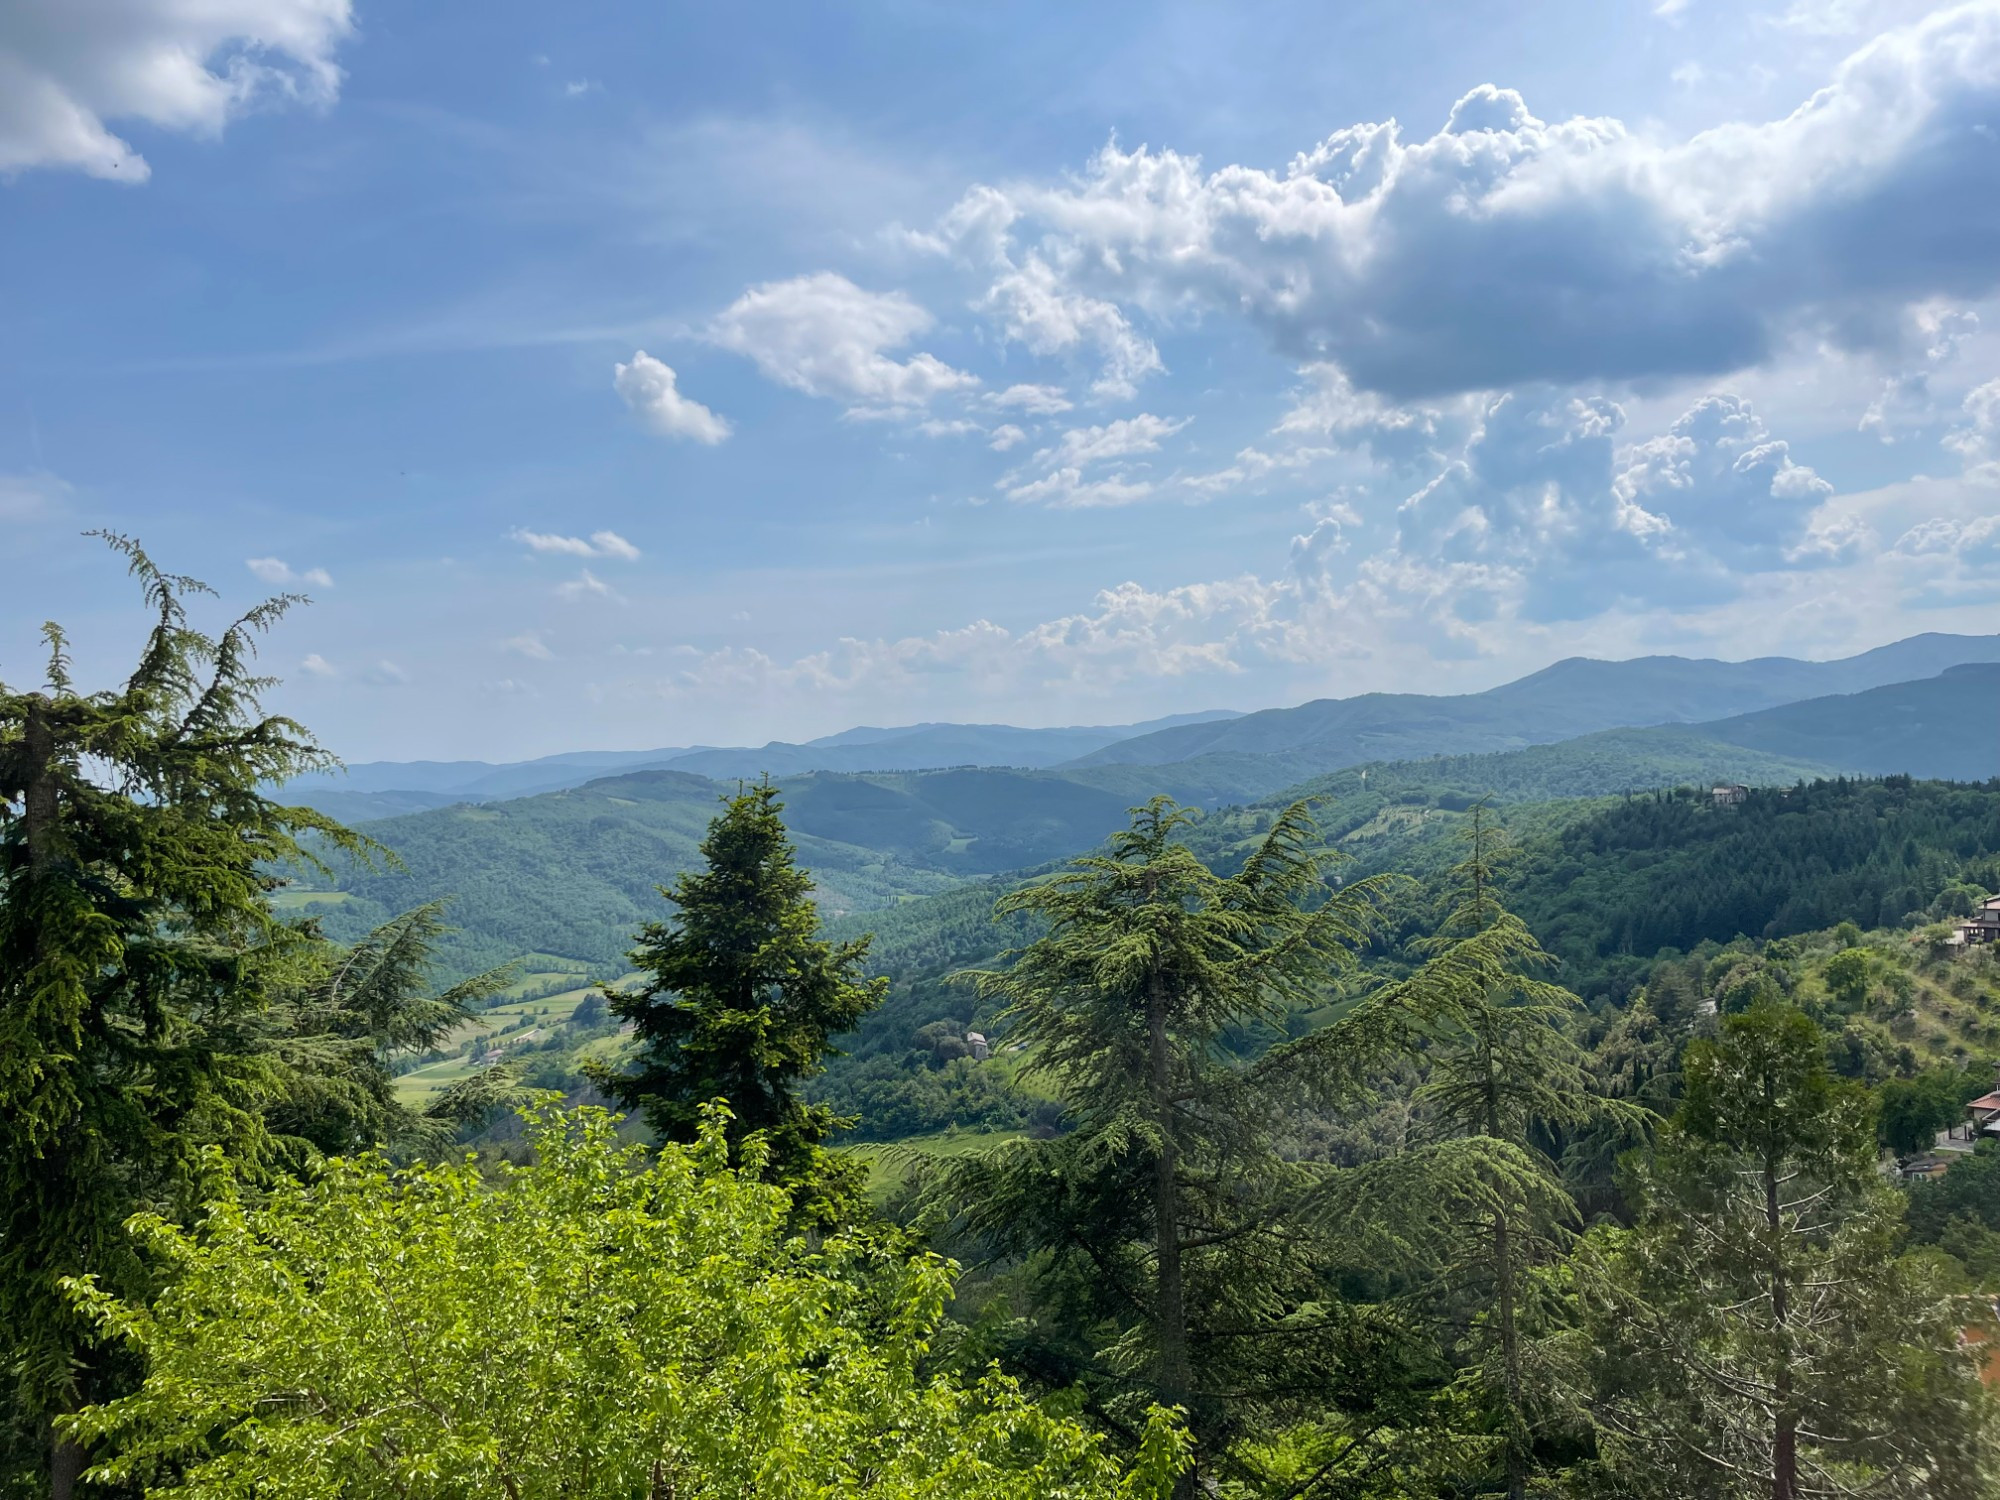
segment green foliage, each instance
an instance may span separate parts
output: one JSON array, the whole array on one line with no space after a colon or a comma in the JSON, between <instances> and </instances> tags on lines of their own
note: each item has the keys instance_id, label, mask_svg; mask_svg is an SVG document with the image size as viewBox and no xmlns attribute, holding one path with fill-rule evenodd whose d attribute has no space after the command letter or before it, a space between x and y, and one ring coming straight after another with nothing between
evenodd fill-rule
<instances>
[{"instance_id":1,"label":"green foliage","mask_svg":"<svg viewBox=\"0 0 2000 1500\"><path fill-rule=\"evenodd\" d=\"M431 993L437 943L446 929L441 909L432 904L398 916L349 949L322 942L298 956L291 970L270 989L268 1008L259 1019L260 1052L276 1064L279 1080L263 1110L266 1126L281 1143L291 1146L295 1170L317 1155L345 1154L379 1145L401 1154L435 1153L450 1145L460 1125L478 1122L514 1098L511 1073L503 1067L486 1070L445 1091L419 1112L398 1101L386 1060L392 1053L427 1051L472 1015L472 1007L506 989L512 974L503 968Z\"/></svg>"},{"instance_id":2,"label":"green foliage","mask_svg":"<svg viewBox=\"0 0 2000 1500\"><path fill-rule=\"evenodd\" d=\"M63 632L51 623L46 686L37 692L0 687L0 1323L21 1409L35 1421L112 1387L123 1371L93 1350L93 1338L56 1289L59 1278L92 1272L123 1291L143 1283L120 1226L136 1208L193 1201L208 1171L200 1148L219 1144L242 1170L272 1158L260 1109L286 1082L262 1030L265 1005L311 938L278 922L266 901L273 868L305 862L304 835L359 852L358 841L320 814L270 801L260 788L332 761L295 722L261 715L257 698L270 681L252 673L256 639L298 601L287 595L261 604L212 637L189 623L186 599L209 591L195 581L160 572L134 541L107 535L139 581L155 621L131 675L116 689L84 693L72 682Z\"/></svg>"},{"instance_id":3,"label":"green foliage","mask_svg":"<svg viewBox=\"0 0 2000 1500\"><path fill-rule=\"evenodd\" d=\"M1929 1260L1899 1256L1900 1200L1877 1176L1866 1095L1828 1074L1819 1029L1793 1008L1765 1004L1724 1021L1720 1037L1688 1049L1685 1098L1652 1160L1634 1162L1642 1213L1634 1231L1601 1231L1580 1275L1588 1322L1577 1344L1587 1375L1587 1409L1599 1433L1602 1493L1636 1496L1790 1497L1857 1493L1937 1499L1985 1496L1994 1478L1991 1416L1971 1359L1956 1348L1960 1311Z\"/></svg>"},{"instance_id":4,"label":"green foliage","mask_svg":"<svg viewBox=\"0 0 2000 1500\"><path fill-rule=\"evenodd\" d=\"M1585 996L1623 997L1639 982L1637 958L1737 937L1768 938L1819 930L1853 918L1869 926L1898 924L1968 872L1991 874L2000 848L2000 786L1968 786L1891 779L1819 782L1782 791L1754 789L1745 803L1719 809L1704 794L1632 798L1544 837L1527 839L1509 903L1549 949L1565 961L1567 982Z\"/></svg>"},{"instance_id":5,"label":"green foliage","mask_svg":"<svg viewBox=\"0 0 2000 1500\"><path fill-rule=\"evenodd\" d=\"M223 1196L197 1236L157 1219L141 1221L142 1238L172 1273L172 1285L148 1308L85 1282L70 1284L82 1307L145 1357L150 1372L138 1392L73 1420L101 1479L189 1500L256 1495L275 1500L385 1494L423 1500L479 1495L535 1500L725 1495L1132 1500L1164 1494L1180 1464L1178 1432L1156 1411L1133 1462L1122 1474L1093 1433L1032 1403L998 1371L966 1384L927 1369L926 1355L952 1282L948 1264L875 1238L832 1236L813 1249L789 1237L789 1195L729 1166L725 1113L710 1118L689 1147L666 1146L652 1162L617 1141L610 1116L544 1110L533 1124L539 1165L485 1180L471 1162L398 1171L379 1158L331 1162L312 1186L282 1185L262 1204Z\"/></svg>"},{"instance_id":6,"label":"green foliage","mask_svg":"<svg viewBox=\"0 0 2000 1500\"><path fill-rule=\"evenodd\" d=\"M1991 1073L1947 1067L1928 1069L1911 1079L1889 1079L1877 1090L1878 1130L1881 1143L1900 1154L1907 1155L1931 1148L1940 1130L1965 1120L1965 1104L1980 1095L1991 1082Z\"/></svg>"},{"instance_id":7,"label":"green foliage","mask_svg":"<svg viewBox=\"0 0 2000 1500\"><path fill-rule=\"evenodd\" d=\"M796 867L775 786L765 783L728 800L700 847L704 866L661 891L677 908L670 921L647 924L630 959L647 977L637 989L607 992L609 1009L634 1027L636 1071L598 1073L599 1086L628 1107L641 1109L655 1130L674 1142L694 1140L705 1108L718 1098L733 1112L729 1139L739 1150L749 1134L760 1137L772 1180L802 1185L827 1167L820 1145L837 1123L830 1108L800 1099L799 1085L820 1071L830 1036L848 1030L880 1000L887 981L862 978L867 939L834 944L820 939L809 875Z\"/></svg>"}]
</instances>

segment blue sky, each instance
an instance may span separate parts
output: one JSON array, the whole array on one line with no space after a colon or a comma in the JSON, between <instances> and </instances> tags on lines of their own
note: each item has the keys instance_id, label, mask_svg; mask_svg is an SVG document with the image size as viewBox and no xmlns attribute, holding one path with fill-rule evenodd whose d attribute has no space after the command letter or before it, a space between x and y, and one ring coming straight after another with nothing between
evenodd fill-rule
<instances>
[{"instance_id":1,"label":"blue sky","mask_svg":"<svg viewBox=\"0 0 2000 1500\"><path fill-rule=\"evenodd\" d=\"M1847 0L1667 4L580 6L299 0L23 0L0 21L0 680L31 681L44 617L71 628L86 670L115 671L141 626L130 587L84 528L116 527L242 606L277 586L314 597L268 644L278 701L350 758L517 757L575 748L753 742L922 718L1091 723L1377 690L1472 691L1570 654L1839 655L1918 631L2000 627L2000 1L1953 8Z\"/></svg>"}]
</instances>

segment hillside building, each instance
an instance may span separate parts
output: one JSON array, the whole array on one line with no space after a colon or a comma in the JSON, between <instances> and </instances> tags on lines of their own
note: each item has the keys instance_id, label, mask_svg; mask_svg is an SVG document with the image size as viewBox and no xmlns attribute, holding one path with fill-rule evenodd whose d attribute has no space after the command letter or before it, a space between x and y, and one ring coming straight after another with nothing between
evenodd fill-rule
<instances>
[{"instance_id":1,"label":"hillside building","mask_svg":"<svg viewBox=\"0 0 2000 1500\"><path fill-rule=\"evenodd\" d=\"M2000 895L1984 899L1969 919L1961 920L1946 941L1949 946L1967 948L1988 946L2000 941Z\"/></svg>"},{"instance_id":2,"label":"hillside building","mask_svg":"<svg viewBox=\"0 0 2000 1500\"><path fill-rule=\"evenodd\" d=\"M1750 790L1747 786L1738 784L1723 784L1712 787L1712 797L1713 805L1718 807L1738 805L1746 801Z\"/></svg>"}]
</instances>

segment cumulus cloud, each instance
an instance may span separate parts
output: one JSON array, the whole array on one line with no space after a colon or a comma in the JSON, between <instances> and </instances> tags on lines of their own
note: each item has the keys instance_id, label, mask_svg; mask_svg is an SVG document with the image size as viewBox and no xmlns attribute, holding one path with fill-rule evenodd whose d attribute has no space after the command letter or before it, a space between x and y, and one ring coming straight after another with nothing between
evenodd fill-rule
<instances>
[{"instance_id":1,"label":"cumulus cloud","mask_svg":"<svg viewBox=\"0 0 2000 1500\"><path fill-rule=\"evenodd\" d=\"M1887 377L1879 394L1863 412L1858 429L1875 433L1885 442L1893 442L1904 429L1927 425L1936 415L1932 386L1934 374L1951 362L1963 345L1979 330L1979 318L1973 311L1932 304L1912 309L1909 319L1919 357Z\"/></svg>"},{"instance_id":2,"label":"cumulus cloud","mask_svg":"<svg viewBox=\"0 0 2000 1500\"><path fill-rule=\"evenodd\" d=\"M979 384L978 377L951 367L924 351L899 360L890 355L933 327L932 315L902 292L870 293L837 273L824 272L752 287L713 321L708 334L717 344L750 358L767 378L810 395L846 402L859 407L899 411L923 407L940 394L969 390Z\"/></svg>"},{"instance_id":3,"label":"cumulus cloud","mask_svg":"<svg viewBox=\"0 0 2000 1500\"><path fill-rule=\"evenodd\" d=\"M275 557L246 558L246 568L262 582L274 585L302 584L320 587L332 587L333 580L327 570L318 567L297 571L284 561Z\"/></svg>"},{"instance_id":4,"label":"cumulus cloud","mask_svg":"<svg viewBox=\"0 0 2000 1500\"><path fill-rule=\"evenodd\" d=\"M38 168L78 170L106 180L143 183L151 172L145 160L111 129L114 122L134 120L165 131L217 137L228 122L253 108L274 105L326 106L336 99L341 79L336 50L354 32L351 0L116 0L14 0L0 9L0 175Z\"/></svg>"},{"instance_id":5,"label":"cumulus cloud","mask_svg":"<svg viewBox=\"0 0 2000 1500\"><path fill-rule=\"evenodd\" d=\"M300 670L310 676L325 679L337 676L337 670L328 660L318 653L310 653L300 661Z\"/></svg>"},{"instance_id":6,"label":"cumulus cloud","mask_svg":"<svg viewBox=\"0 0 2000 1500\"><path fill-rule=\"evenodd\" d=\"M1625 411L1604 397L1531 391L1510 393L1488 403L1465 450L1399 507L1396 555L1387 565L1403 587L1449 599L1459 620L1475 623L1505 611L1530 620L1578 620L1619 605L1705 605L1734 595L1747 572L1833 563L1850 557L1862 539L1851 525L1833 526L1820 514L1833 488L1773 438L1747 402L1731 394L1703 397L1662 435L1620 448Z\"/></svg>"},{"instance_id":7,"label":"cumulus cloud","mask_svg":"<svg viewBox=\"0 0 2000 1500\"><path fill-rule=\"evenodd\" d=\"M2000 378L1979 386L1967 395L1962 404L1961 421L1946 437L1945 444L1964 461L1967 478L1984 484L2000 484Z\"/></svg>"},{"instance_id":8,"label":"cumulus cloud","mask_svg":"<svg viewBox=\"0 0 2000 1500\"><path fill-rule=\"evenodd\" d=\"M707 445L720 444L732 434L731 423L706 406L680 393L675 370L640 349L629 362L614 364L614 389L632 411L639 415L652 430L666 436L683 438Z\"/></svg>"},{"instance_id":9,"label":"cumulus cloud","mask_svg":"<svg viewBox=\"0 0 2000 1500\"><path fill-rule=\"evenodd\" d=\"M2000 198L2000 5L1981 0L1885 34L1856 52L1800 107L1770 122L1725 124L1675 143L1604 117L1543 121L1515 91L1486 84L1464 96L1435 133L1416 137L1393 121L1350 125L1298 154L1283 172L1235 164L1210 171L1192 154L1111 144L1064 182L975 188L946 216L931 239L989 274L985 300L1010 336L1046 351L1097 341L1114 384L1149 369L1142 353L1116 352L1135 308L1159 321L1206 309L1248 316L1283 350L1337 366L1355 388L1400 400L1521 385L1718 374L1762 362L1799 334L1876 347L1893 343L1901 309L1938 298L1972 299L2000 289L2000 234L1987 206Z\"/></svg>"},{"instance_id":10,"label":"cumulus cloud","mask_svg":"<svg viewBox=\"0 0 2000 1500\"><path fill-rule=\"evenodd\" d=\"M987 431L980 423L961 418L957 419L928 419L918 424L915 430L922 436L941 438L983 434Z\"/></svg>"},{"instance_id":11,"label":"cumulus cloud","mask_svg":"<svg viewBox=\"0 0 2000 1500\"><path fill-rule=\"evenodd\" d=\"M587 538L563 534L539 532L517 527L507 533L508 539L518 542L536 554L635 561L642 556L640 549L617 533L609 530L595 531Z\"/></svg>"},{"instance_id":12,"label":"cumulus cloud","mask_svg":"<svg viewBox=\"0 0 2000 1500\"><path fill-rule=\"evenodd\" d=\"M997 452L1005 452L1025 441L1027 435L1021 427L1008 423L994 428L990 434L989 447Z\"/></svg>"},{"instance_id":13,"label":"cumulus cloud","mask_svg":"<svg viewBox=\"0 0 2000 1500\"><path fill-rule=\"evenodd\" d=\"M397 686L406 684L411 681L411 674L399 664L390 659L383 659L378 661L364 673L365 680L375 686Z\"/></svg>"}]
</instances>

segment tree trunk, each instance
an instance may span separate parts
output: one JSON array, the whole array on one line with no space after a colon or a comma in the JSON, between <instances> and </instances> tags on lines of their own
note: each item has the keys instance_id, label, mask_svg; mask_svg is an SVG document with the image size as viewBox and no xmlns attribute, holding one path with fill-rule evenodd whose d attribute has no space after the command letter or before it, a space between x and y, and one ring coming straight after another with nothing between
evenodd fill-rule
<instances>
[{"instance_id":1,"label":"tree trunk","mask_svg":"<svg viewBox=\"0 0 2000 1500\"><path fill-rule=\"evenodd\" d=\"M1188 1407L1190 1383L1177 1190L1177 1157L1172 1118L1172 1073L1167 1031L1166 1000L1157 975L1148 989L1149 1084L1160 1141L1153 1170L1157 1275L1155 1318L1159 1347L1161 1392L1166 1404ZM1197 1461L1181 1473L1173 1490L1174 1500L1192 1500L1197 1492Z\"/></svg>"},{"instance_id":2,"label":"tree trunk","mask_svg":"<svg viewBox=\"0 0 2000 1500\"><path fill-rule=\"evenodd\" d=\"M1505 1467L1508 1500L1525 1500L1528 1457L1522 1415L1524 1405L1515 1299L1515 1276L1509 1224L1504 1209L1495 1211L1493 1243L1496 1284L1495 1314L1500 1336L1507 1407ZM1494 1041L1490 1031L1482 1041L1486 1094L1486 1125L1488 1137L1500 1139L1502 1126Z\"/></svg>"},{"instance_id":3,"label":"tree trunk","mask_svg":"<svg viewBox=\"0 0 2000 1500\"><path fill-rule=\"evenodd\" d=\"M29 770L23 790L23 831L31 872L42 873L53 857L59 813L58 787L54 772L55 745L53 732L46 718L47 701L39 696L31 697L23 728L22 750Z\"/></svg>"},{"instance_id":4,"label":"tree trunk","mask_svg":"<svg viewBox=\"0 0 2000 1500\"><path fill-rule=\"evenodd\" d=\"M1163 1393L1172 1402L1185 1402L1189 1382L1177 1191L1177 1156L1171 1112L1172 1081L1166 1021L1166 1002L1159 979L1151 984L1148 1008L1150 1085L1160 1143L1155 1160L1154 1200L1157 1265L1156 1316Z\"/></svg>"},{"instance_id":5,"label":"tree trunk","mask_svg":"<svg viewBox=\"0 0 2000 1500\"><path fill-rule=\"evenodd\" d=\"M1496 1314L1499 1325L1507 1399L1506 1478L1508 1500L1524 1500L1526 1492L1527 1456L1522 1417L1523 1399L1515 1305L1515 1292L1509 1224L1503 1210L1494 1219L1494 1246L1497 1283Z\"/></svg>"},{"instance_id":6,"label":"tree trunk","mask_svg":"<svg viewBox=\"0 0 2000 1500\"><path fill-rule=\"evenodd\" d=\"M1789 1343L1788 1287L1779 1246L1782 1224L1779 1200L1777 1163L1767 1157L1764 1167L1765 1206L1772 1237L1771 1297L1773 1318L1777 1335L1777 1367L1773 1374L1774 1420L1771 1500L1797 1500L1797 1416L1793 1403L1793 1383Z\"/></svg>"},{"instance_id":7,"label":"tree trunk","mask_svg":"<svg viewBox=\"0 0 2000 1500\"><path fill-rule=\"evenodd\" d=\"M74 1500L79 1480L85 1466L83 1449L79 1445L57 1436L52 1442L50 1466L51 1480L51 1500Z\"/></svg>"}]
</instances>

